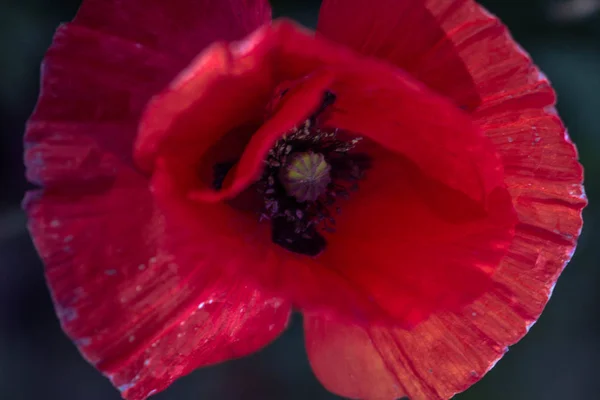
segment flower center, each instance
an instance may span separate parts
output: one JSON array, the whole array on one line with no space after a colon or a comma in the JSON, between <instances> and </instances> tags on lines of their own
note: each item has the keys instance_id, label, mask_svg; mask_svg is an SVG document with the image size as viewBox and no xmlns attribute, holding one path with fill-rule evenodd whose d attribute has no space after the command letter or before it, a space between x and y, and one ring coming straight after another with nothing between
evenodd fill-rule
<instances>
[{"instance_id":1,"label":"flower center","mask_svg":"<svg viewBox=\"0 0 600 400\"><path fill-rule=\"evenodd\" d=\"M328 244L321 232L334 232L335 221L334 214L340 212L340 207L335 204L339 198L347 198L350 192L357 189L357 182L363 175L364 170L368 167L368 157L350 152L359 142L360 138L344 140L340 139L337 131L329 132L316 128L314 118L310 118L301 126L294 129L283 136L268 153L264 174L258 186L263 197L264 207L261 219L271 221L273 242L290 251L300 254L315 256L322 252Z\"/></svg>"},{"instance_id":2,"label":"flower center","mask_svg":"<svg viewBox=\"0 0 600 400\"><path fill-rule=\"evenodd\" d=\"M338 130L323 130L318 127L317 121L320 113L335 102L335 94L325 91L322 104L318 111L303 123L282 136L268 152L265 162L265 168L262 176L255 186L263 203L259 221L270 221L272 230L272 242L288 250L302 255L316 256L326 248L327 242L322 232L335 233L335 215L341 211L338 201L349 197L350 193L358 189L358 182L370 165L370 158L364 154L352 151L360 141L360 137L348 137L339 134ZM213 188L217 190L222 187L223 180L236 162L221 162L213 166Z\"/></svg>"},{"instance_id":3,"label":"flower center","mask_svg":"<svg viewBox=\"0 0 600 400\"><path fill-rule=\"evenodd\" d=\"M281 168L280 173L280 180L288 195L292 196L299 202L316 201L320 196L324 194L328 186L331 182L331 175L330 177L331 166L327 163L323 154L308 152L292 154L288 159L286 165Z\"/></svg>"}]
</instances>

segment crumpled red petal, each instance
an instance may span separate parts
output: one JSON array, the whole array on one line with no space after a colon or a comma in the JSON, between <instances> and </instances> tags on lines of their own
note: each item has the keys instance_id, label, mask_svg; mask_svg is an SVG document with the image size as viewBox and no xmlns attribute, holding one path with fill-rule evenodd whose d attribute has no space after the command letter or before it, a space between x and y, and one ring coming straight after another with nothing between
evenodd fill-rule
<instances>
[{"instance_id":1,"label":"crumpled red petal","mask_svg":"<svg viewBox=\"0 0 600 400\"><path fill-rule=\"evenodd\" d=\"M349 398L390 399L406 396L415 399L447 399L478 381L502 356L509 346L521 338L540 315L562 270L573 253L582 226L581 211L586 202L582 186L582 169L577 160L577 153L553 107L555 96L547 80L537 69L526 54L514 43L501 23L471 0L410 2L382 1L374 4L365 0L342 1L324 0L318 29L324 35L367 54L383 58L405 69L432 88L469 110L476 123L493 142L501 158L505 173L505 181L519 219L514 240L496 272L488 292L461 311L439 312L409 330L380 327L352 326L319 316L309 316L305 323L307 348L314 371L328 389ZM354 16L358 10L365 16L357 26Z\"/></svg>"},{"instance_id":2,"label":"crumpled red petal","mask_svg":"<svg viewBox=\"0 0 600 400\"><path fill-rule=\"evenodd\" d=\"M138 1L86 0L74 21L59 28L44 62L40 100L27 126L25 159L28 179L44 188L29 194L24 203L33 240L46 266L46 274L58 314L65 331L74 341L83 355L113 382L127 399L140 400L166 387L175 379L197 367L245 355L264 347L286 327L291 305L278 298L266 295L254 285L209 267L223 263L223 256L208 255L211 244L196 243L197 253L173 258L183 247L178 232L168 232L162 214L148 188L148 178L136 169L131 155L139 117L150 96L160 91L189 60L208 43L220 39L237 40L270 19L270 10L266 1Z\"/></svg>"},{"instance_id":3,"label":"crumpled red petal","mask_svg":"<svg viewBox=\"0 0 600 400\"><path fill-rule=\"evenodd\" d=\"M43 193L31 193L24 206L30 218L29 228L37 248L46 265L46 275L62 326L88 361L106 375L127 400L140 400L164 389L176 379L199 367L247 355L267 345L287 327L291 305L281 299L267 296L251 283L204 268L202 264L214 265L216 260L197 258L176 264L170 251L176 247L163 244L164 218L134 181L122 176L111 184L110 194L85 190L68 194L48 189Z\"/></svg>"},{"instance_id":4,"label":"crumpled red petal","mask_svg":"<svg viewBox=\"0 0 600 400\"><path fill-rule=\"evenodd\" d=\"M351 282L358 291L364 293L388 315L394 318L388 325L410 329L437 312L460 309L491 289L490 278L506 253L513 237L515 218L513 207L506 189L498 187L487 196L485 208L458 191L448 188L426 176L413 165L396 157L379 155L360 188L347 203L342 205L344 214L337 218L335 234L328 235L328 249L319 259L320 263Z\"/></svg>"}]
</instances>

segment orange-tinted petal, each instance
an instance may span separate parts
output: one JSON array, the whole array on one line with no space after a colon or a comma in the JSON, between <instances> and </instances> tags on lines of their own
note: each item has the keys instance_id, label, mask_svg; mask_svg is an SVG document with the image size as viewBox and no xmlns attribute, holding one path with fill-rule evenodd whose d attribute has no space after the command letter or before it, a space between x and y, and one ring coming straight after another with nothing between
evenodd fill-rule
<instances>
[{"instance_id":1,"label":"orange-tinted petal","mask_svg":"<svg viewBox=\"0 0 600 400\"><path fill-rule=\"evenodd\" d=\"M512 39L499 21L471 0L411 2L378 2L325 0L318 30L330 38L348 44L363 53L383 58L407 70L415 77L469 110L477 125L491 140L502 161L505 173L504 181L512 198L518 219L512 244L496 271L485 294L460 311L441 311L409 330L387 327L349 326L338 321L312 316L306 321L307 345L312 364L318 377L332 391L351 398L390 399L406 395L414 399L446 399L477 381L502 357L508 346L519 340L540 315L562 270L572 255L581 229L581 210L586 204L582 186L582 170L577 160L577 153L553 107L555 96L547 80ZM358 9L365 16L359 24L347 29L350 18L357 14ZM400 7L403 13L391 11ZM454 62L458 57L463 65Z\"/></svg>"}]
</instances>

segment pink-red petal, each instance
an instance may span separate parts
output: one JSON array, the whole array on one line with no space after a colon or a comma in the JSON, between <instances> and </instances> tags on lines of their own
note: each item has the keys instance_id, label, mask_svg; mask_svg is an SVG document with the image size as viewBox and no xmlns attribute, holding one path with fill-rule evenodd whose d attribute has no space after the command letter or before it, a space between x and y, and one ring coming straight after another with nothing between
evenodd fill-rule
<instances>
[{"instance_id":1,"label":"pink-red petal","mask_svg":"<svg viewBox=\"0 0 600 400\"><path fill-rule=\"evenodd\" d=\"M24 206L30 218L29 227L37 248L46 265L46 274L63 328L75 342L84 356L110 379L128 399L142 399L152 392L162 390L178 377L198 367L249 354L266 345L286 327L291 305L281 300L265 295L252 283L224 274L216 267L224 259L198 250L192 259L183 259L177 245L177 232L165 231L164 217L149 199L145 188L137 187L134 176L123 174L115 180L107 181L110 191L71 190L69 194L52 191L30 195Z\"/></svg>"},{"instance_id":2,"label":"pink-red petal","mask_svg":"<svg viewBox=\"0 0 600 400\"><path fill-rule=\"evenodd\" d=\"M132 149L140 113L150 97L163 88L193 56L213 40L238 39L270 19L270 9L265 1L213 1L129 2L85 0L74 22L60 27L44 62L40 100L27 126L25 159L28 179L44 188L28 194L24 204L34 242L46 266L46 275L60 320L66 333L72 338L84 356L113 382L127 399L138 400L167 387L173 380L197 367L245 355L264 347L286 327L291 305L278 298L266 295L250 282L222 273L217 267L224 257L206 251L177 257L180 264L174 262L175 254L185 248L176 232L167 231L164 215L156 205L148 187L148 178L137 171L133 164Z\"/></svg>"},{"instance_id":3,"label":"pink-red petal","mask_svg":"<svg viewBox=\"0 0 600 400\"><path fill-rule=\"evenodd\" d=\"M411 398L445 399L467 388L482 377L505 352L507 347L520 339L540 315L562 270L571 257L581 230L581 210L586 204L582 186L582 170L577 160L577 153L553 107L555 96L547 80L532 63L529 57L514 43L501 23L471 0L411 2L380 2L374 6L365 0L347 1L325 0L319 24L320 33L363 52L384 59L406 70L438 92L448 96L471 112L476 124L491 139L504 167L506 184L519 219L511 246L494 275L488 292L461 311L437 313L411 329L354 327L314 316L306 320L307 346L312 365L318 377L332 391L351 398L389 399L405 395ZM350 30L347 23L358 8L368 16ZM424 31L418 36L401 34L403 27L414 33L417 24ZM394 7L403 7L404 13L392 13ZM355 376L366 377L363 381L356 380ZM452 62L458 57L463 65ZM379 15L377 22L370 15ZM346 362L341 368L339 360Z\"/></svg>"}]
</instances>

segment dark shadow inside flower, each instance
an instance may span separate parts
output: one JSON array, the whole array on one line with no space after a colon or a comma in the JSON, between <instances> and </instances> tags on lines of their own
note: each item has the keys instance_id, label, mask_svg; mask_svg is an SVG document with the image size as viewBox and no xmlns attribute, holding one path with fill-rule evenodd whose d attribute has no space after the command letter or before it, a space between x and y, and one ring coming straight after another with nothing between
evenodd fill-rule
<instances>
[{"instance_id":1,"label":"dark shadow inside flower","mask_svg":"<svg viewBox=\"0 0 600 400\"><path fill-rule=\"evenodd\" d=\"M203 186L213 186L216 191L220 189L227 174L240 158L247 144L260 125L258 124L252 124L233 129L221 137L208 149L203 157L197 161L199 164L197 168L198 174Z\"/></svg>"}]
</instances>

